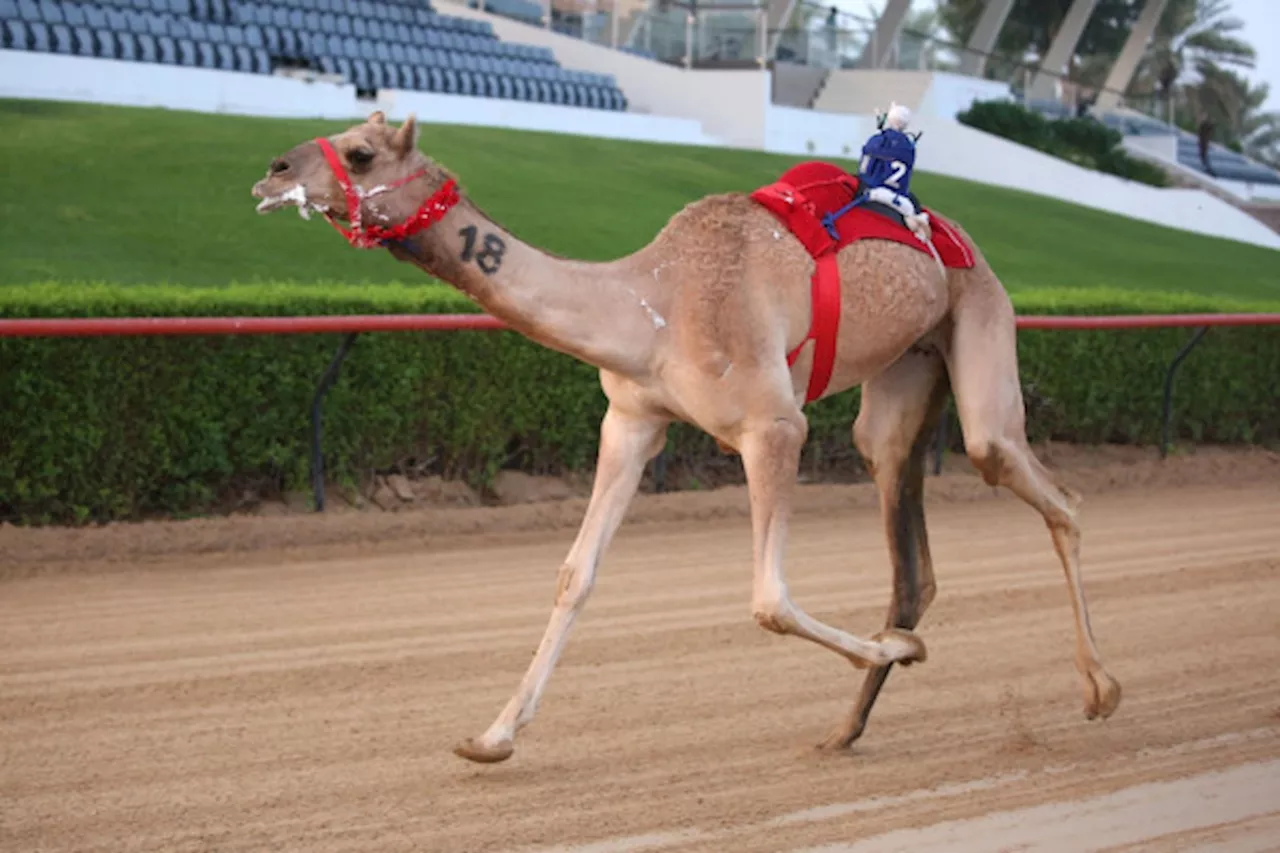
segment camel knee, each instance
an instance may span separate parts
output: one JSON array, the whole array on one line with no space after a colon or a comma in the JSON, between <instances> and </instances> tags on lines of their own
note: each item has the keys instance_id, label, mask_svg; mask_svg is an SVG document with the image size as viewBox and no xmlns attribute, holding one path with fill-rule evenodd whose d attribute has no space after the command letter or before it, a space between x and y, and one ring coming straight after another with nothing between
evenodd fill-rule
<instances>
[{"instance_id":1,"label":"camel knee","mask_svg":"<svg viewBox=\"0 0 1280 853\"><path fill-rule=\"evenodd\" d=\"M793 632L796 626L794 611L789 601L777 598L757 601L753 605L753 617L759 626L769 632L781 635L785 635Z\"/></svg>"},{"instance_id":2,"label":"camel knee","mask_svg":"<svg viewBox=\"0 0 1280 853\"><path fill-rule=\"evenodd\" d=\"M996 486L1001 484L1004 465L1004 454L999 441L983 436L976 438L966 437L965 444L966 454L974 467L988 486Z\"/></svg>"},{"instance_id":3,"label":"camel knee","mask_svg":"<svg viewBox=\"0 0 1280 853\"><path fill-rule=\"evenodd\" d=\"M573 566L565 562L561 567L559 572L555 605L557 609L565 609L575 611L581 608L589 596L594 584L594 572L587 569Z\"/></svg>"}]
</instances>

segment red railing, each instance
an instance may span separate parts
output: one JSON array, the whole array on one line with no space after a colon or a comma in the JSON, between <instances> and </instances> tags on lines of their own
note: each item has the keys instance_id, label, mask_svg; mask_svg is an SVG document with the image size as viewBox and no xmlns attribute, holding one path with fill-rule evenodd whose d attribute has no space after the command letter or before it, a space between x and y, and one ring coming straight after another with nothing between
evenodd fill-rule
<instances>
[{"instance_id":1,"label":"red railing","mask_svg":"<svg viewBox=\"0 0 1280 853\"><path fill-rule=\"evenodd\" d=\"M0 319L0 337L58 337L295 334L345 332L496 330L507 329L505 322L486 314L422 314L418 315L337 315L294 317L203 317ZM1211 314L1063 316L1045 315L1026 315L1017 317L1018 329L1058 329L1067 330L1264 325L1280 325L1280 313L1222 313Z\"/></svg>"},{"instance_id":2,"label":"red railing","mask_svg":"<svg viewBox=\"0 0 1280 853\"><path fill-rule=\"evenodd\" d=\"M317 512L324 509L324 488L322 442L322 403L358 333L388 331L434 331L499 330L509 328L501 320L486 314L429 314L421 315L340 315L297 317L204 317L0 319L0 337L80 337L343 333L342 343L317 386L311 408L312 433L311 446L312 482ZM1062 316L1030 315L1017 317L1017 328L1027 330L1110 330L1193 327L1197 330L1173 358L1165 375L1161 456L1167 455L1170 439L1173 381L1177 368L1212 326L1238 326L1280 325L1280 313L1224 313L1214 314ZM935 474L940 470L946 419L941 422L935 448ZM661 455L656 461L655 479L661 484L665 458Z\"/></svg>"}]
</instances>

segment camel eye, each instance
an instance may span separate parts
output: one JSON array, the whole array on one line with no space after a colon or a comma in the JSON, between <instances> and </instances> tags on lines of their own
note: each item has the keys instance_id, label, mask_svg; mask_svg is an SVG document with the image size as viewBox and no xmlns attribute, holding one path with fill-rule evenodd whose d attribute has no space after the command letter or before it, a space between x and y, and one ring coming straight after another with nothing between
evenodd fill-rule
<instances>
[{"instance_id":1,"label":"camel eye","mask_svg":"<svg viewBox=\"0 0 1280 853\"><path fill-rule=\"evenodd\" d=\"M364 166L369 164L374 158L374 152L365 148L352 149L348 154L348 158L353 165Z\"/></svg>"}]
</instances>

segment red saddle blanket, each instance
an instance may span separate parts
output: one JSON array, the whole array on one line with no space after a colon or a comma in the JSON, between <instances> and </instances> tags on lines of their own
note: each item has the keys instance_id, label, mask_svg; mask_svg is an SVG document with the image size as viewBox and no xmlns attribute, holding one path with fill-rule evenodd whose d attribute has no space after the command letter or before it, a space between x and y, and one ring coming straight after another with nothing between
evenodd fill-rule
<instances>
[{"instance_id":1,"label":"red saddle blanket","mask_svg":"<svg viewBox=\"0 0 1280 853\"><path fill-rule=\"evenodd\" d=\"M810 332L797 348L788 354L788 364L794 364L800 349L810 339L815 340L814 363L806 395L806 403L816 400L824 393L833 369L841 305L839 270L836 258L838 250L855 241L865 239L883 239L898 242L937 257L947 268L972 268L975 262L972 250L947 219L928 209L933 250L897 221L864 206L854 207L834 222L840 239L833 238L822 223L823 216L841 209L857 196L858 178L830 163L810 161L798 164L783 174L777 182L755 190L750 197L773 213L806 248L817 263L812 282L812 318Z\"/></svg>"}]
</instances>

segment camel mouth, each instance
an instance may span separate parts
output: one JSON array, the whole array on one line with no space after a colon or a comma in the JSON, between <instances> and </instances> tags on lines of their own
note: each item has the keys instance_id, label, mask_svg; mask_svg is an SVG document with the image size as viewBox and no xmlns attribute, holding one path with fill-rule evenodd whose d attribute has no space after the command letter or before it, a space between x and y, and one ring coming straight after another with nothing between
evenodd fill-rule
<instances>
[{"instance_id":1,"label":"camel mouth","mask_svg":"<svg viewBox=\"0 0 1280 853\"><path fill-rule=\"evenodd\" d=\"M296 207L301 218L309 219L312 211L323 213L328 213L328 206L308 199L305 187L299 183L281 193L265 197L256 207L256 211L260 214L268 214L285 207L292 206Z\"/></svg>"}]
</instances>

